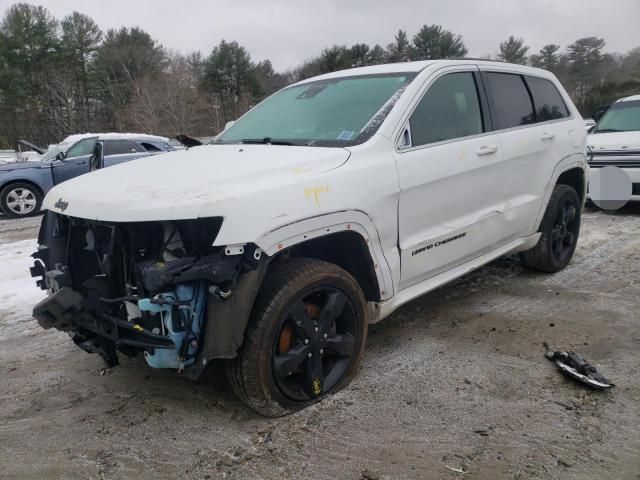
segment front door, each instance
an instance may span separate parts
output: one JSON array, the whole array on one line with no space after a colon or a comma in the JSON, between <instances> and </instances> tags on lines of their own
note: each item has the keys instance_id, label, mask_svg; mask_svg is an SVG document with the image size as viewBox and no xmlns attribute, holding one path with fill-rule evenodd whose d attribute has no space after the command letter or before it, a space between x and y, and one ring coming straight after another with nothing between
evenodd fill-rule
<instances>
[{"instance_id":1,"label":"front door","mask_svg":"<svg viewBox=\"0 0 640 480\"><path fill-rule=\"evenodd\" d=\"M67 151L63 159L57 159L52 163L52 167L54 184L58 184L65 181L90 171L90 161L96 145L98 137L93 137L80 140L70 148Z\"/></svg>"},{"instance_id":2,"label":"front door","mask_svg":"<svg viewBox=\"0 0 640 480\"><path fill-rule=\"evenodd\" d=\"M401 144L395 153L400 179L399 223L399 242L401 253L401 290L482 254L501 243L509 234L505 229L502 207L506 201L501 168L502 155L498 135L491 132L487 103L478 69L467 66L461 66L441 71L428 85L426 91L415 107L399 140Z\"/></svg>"}]
</instances>

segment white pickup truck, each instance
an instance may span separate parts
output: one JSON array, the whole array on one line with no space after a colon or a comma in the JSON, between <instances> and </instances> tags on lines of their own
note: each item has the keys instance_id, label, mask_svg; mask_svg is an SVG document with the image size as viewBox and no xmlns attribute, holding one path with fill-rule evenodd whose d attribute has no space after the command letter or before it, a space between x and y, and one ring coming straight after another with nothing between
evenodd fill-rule
<instances>
[{"instance_id":1,"label":"white pickup truck","mask_svg":"<svg viewBox=\"0 0 640 480\"><path fill-rule=\"evenodd\" d=\"M274 417L298 410L345 386L357 372L365 344L368 323L379 321L403 304L505 254L520 252L524 265L550 273L568 265L577 243L586 188L585 123L558 80L548 71L490 61L446 60L381 65L331 73L287 86L249 111L211 143L91 173L57 186L49 192L32 274L50 295L33 309L41 326L68 331L79 348L98 353L112 366L120 355L141 355L154 368L173 368L195 378L213 361L224 361L233 389L251 408Z\"/></svg>"}]
</instances>

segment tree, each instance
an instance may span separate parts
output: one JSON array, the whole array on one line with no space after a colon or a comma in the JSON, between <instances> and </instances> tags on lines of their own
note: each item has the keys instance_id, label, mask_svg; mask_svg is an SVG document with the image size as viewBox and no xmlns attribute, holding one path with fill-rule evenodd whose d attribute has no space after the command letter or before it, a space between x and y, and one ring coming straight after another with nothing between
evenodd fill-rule
<instances>
[{"instance_id":1,"label":"tree","mask_svg":"<svg viewBox=\"0 0 640 480\"><path fill-rule=\"evenodd\" d=\"M555 73L557 71L560 61L560 55L558 52L561 46L554 44L549 44L542 47L538 55L531 55L530 62L532 66L545 69Z\"/></svg>"},{"instance_id":2,"label":"tree","mask_svg":"<svg viewBox=\"0 0 640 480\"><path fill-rule=\"evenodd\" d=\"M254 65L254 75L259 86L258 93L260 97L265 97L284 87L289 81L288 75L279 73L274 70L270 60L264 60Z\"/></svg>"},{"instance_id":3,"label":"tree","mask_svg":"<svg viewBox=\"0 0 640 480\"><path fill-rule=\"evenodd\" d=\"M375 44L370 50L368 54L367 63L369 65L376 65L385 63L387 60L387 55L383 47L382 48L379 44Z\"/></svg>"},{"instance_id":4,"label":"tree","mask_svg":"<svg viewBox=\"0 0 640 480\"><path fill-rule=\"evenodd\" d=\"M13 143L22 135L43 143L48 138L47 125L42 118L43 98L42 100L43 80L59 58L58 22L44 7L18 3L9 7L0 25L0 43L2 63L7 66L0 71L0 98L2 109L0 113L7 129L7 133L0 133Z\"/></svg>"},{"instance_id":5,"label":"tree","mask_svg":"<svg viewBox=\"0 0 640 480\"><path fill-rule=\"evenodd\" d=\"M388 45L387 50L387 60L390 62L403 62L409 60L409 53L410 43L406 31L400 29L394 37L394 42Z\"/></svg>"},{"instance_id":6,"label":"tree","mask_svg":"<svg viewBox=\"0 0 640 480\"><path fill-rule=\"evenodd\" d=\"M368 65L368 56L370 48L367 44L361 43L359 44L355 44L348 50L348 55L351 59L351 67L360 67Z\"/></svg>"},{"instance_id":7,"label":"tree","mask_svg":"<svg viewBox=\"0 0 640 480\"><path fill-rule=\"evenodd\" d=\"M587 37L576 40L573 44L568 46L568 51L567 56L569 64L569 72L574 94L574 100L578 103L580 108L585 104L588 93L595 86L600 83L607 72L602 68L605 61L602 51L605 45L604 39L595 37ZM611 58L608 58L608 63L611 63Z\"/></svg>"},{"instance_id":8,"label":"tree","mask_svg":"<svg viewBox=\"0 0 640 480\"><path fill-rule=\"evenodd\" d=\"M95 53L102 38L102 32L95 22L89 17L78 12L74 12L61 21L62 33L62 48L68 69L73 72L79 87L83 109L84 129L88 131L90 120L89 106L91 94L90 75L90 67Z\"/></svg>"},{"instance_id":9,"label":"tree","mask_svg":"<svg viewBox=\"0 0 640 480\"><path fill-rule=\"evenodd\" d=\"M135 82L132 96L123 113L123 121L125 128L146 132L161 132L170 136L175 136L181 133L211 135L214 129L214 124L213 116L206 98L198 93L197 86L196 71L189 58L179 55L172 55L167 60L165 70L153 78L146 76Z\"/></svg>"},{"instance_id":10,"label":"tree","mask_svg":"<svg viewBox=\"0 0 640 480\"><path fill-rule=\"evenodd\" d=\"M212 96L215 108L221 108L224 120L232 120L247 110L252 103L253 97L260 94L259 85L255 77L254 66L246 49L235 42L227 42L223 40L214 48L204 64L202 87ZM224 125L218 125L219 129Z\"/></svg>"},{"instance_id":11,"label":"tree","mask_svg":"<svg viewBox=\"0 0 640 480\"><path fill-rule=\"evenodd\" d=\"M412 60L422 60L437 59L455 57L462 57L466 55L468 51L465 46L461 36L444 29L439 25L424 25L413 38L410 52Z\"/></svg>"},{"instance_id":12,"label":"tree","mask_svg":"<svg viewBox=\"0 0 640 480\"><path fill-rule=\"evenodd\" d=\"M518 38L511 36L505 41L500 44L500 52L498 55L499 59L506 62L518 64L527 64L527 54L529 47L524 45L524 41L522 38Z\"/></svg>"},{"instance_id":13,"label":"tree","mask_svg":"<svg viewBox=\"0 0 640 480\"><path fill-rule=\"evenodd\" d=\"M108 123L114 128L119 129L123 127L119 114L124 108L132 97L134 84L146 77L152 78L162 72L166 62L166 52L148 33L137 27L129 29L124 27L119 30L109 30L105 36L103 42L96 50L93 70L98 88L98 95L103 104Z\"/></svg>"},{"instance_id":14,"label":"tree","mask_svg":"<svg viewBox=\"0 0 640 480\"><path fill-rule=\"evenodd\" d=\"M595 37L586 37L580 39L568 46L568 58L573 65L578 66L594 65L602 60L602 51L605 45L604 39Z\"/></svg>"}]
</instances>

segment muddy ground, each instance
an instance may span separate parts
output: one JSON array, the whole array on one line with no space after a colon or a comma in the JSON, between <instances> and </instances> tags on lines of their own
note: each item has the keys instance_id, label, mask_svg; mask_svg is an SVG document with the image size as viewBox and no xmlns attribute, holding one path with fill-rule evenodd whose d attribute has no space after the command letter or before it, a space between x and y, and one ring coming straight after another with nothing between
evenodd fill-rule
<instances>
[{"instance_id":1,"label":"muddy ground","mask_svg":"<svg viewBox=\"0 0 640 480\"><path fill-rule=\"evenodd\" d=\"M165 371L156 371L135 360L124 361L122 366L105 371L99 357L79 351L64 333L41 330L28 315L30 305L16 305L0 310L0 478L180 478L475 479L567 479L640 479L640 311L640 206L632 206L614 213L586 210L579 248L570 267L552 277L524 271L516 257L505 258L408 304L384 322L371 327L362 370L348 389L298 414L274 420L259 417L238 401L214 368L199 385ZM543 340L562 349L576 349L618 385L608 393L589 391L565 379L543 355ZM36 234L37 219L15 221L0 219L1 249L19 248Z\"/></svg>"}]
</instances>

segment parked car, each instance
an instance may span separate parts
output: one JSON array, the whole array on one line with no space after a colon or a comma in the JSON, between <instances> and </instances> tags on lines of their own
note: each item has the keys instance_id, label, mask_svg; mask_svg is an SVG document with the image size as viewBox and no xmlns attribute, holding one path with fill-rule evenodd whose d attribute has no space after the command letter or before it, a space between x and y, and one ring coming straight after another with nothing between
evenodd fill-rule
<instances>
[{"instance_id":1,"label":"parked car","mask_svg":"<svg viewBox=\"0 0 640 480\"><path fill-rule=\"evenodd\" d=\"M149 135L108 133L106 134L85 134L68 136L62 143L51 148L36 160L28 161L16 161L0 165L0 209L6 215L14 218L27 216L39 212L43 197L53 186L75 177L91 171L147 156L174 150L167 138Z\"/></svg>"},{"instance_id":2,"label":"parked car","mask_svg":"<svg viewBox=\"0 0 640 480\"><path fill-rule=\"evenodd\" d=\"M364 350L368 323L379 321L405 303L503 255L520 251L524 266L553 273L567 266L576 247L586 187L585 131L582 117L557 79L545 70L490 61L440 60L373 66L325 74L284 88L249 111L210 144L99 171L55 187L44 199L48 211L42 223L32 274L49 296L33 309L40 326L68 331L81 349L100 354L111 367L118 363L118 354L143 356L152 368L172 368L196 379L212 361L224 360L231 385L240 398L262 415L275 416L298 410L347 385L355 375Z\"/></svg>"},{"instance_id":3,"label":"parked car","mask_svg":"<svg viewBox=\"0 0 640 480\"><path fill-rule=\"evenodd\" d=\"M631 201L640 201L640 94L620 99L608 108L588 137L588 161L591 169L597 169L608 166L615 166L624 170L632 181L632 192Z\"/></svg>"}]
</instances>

